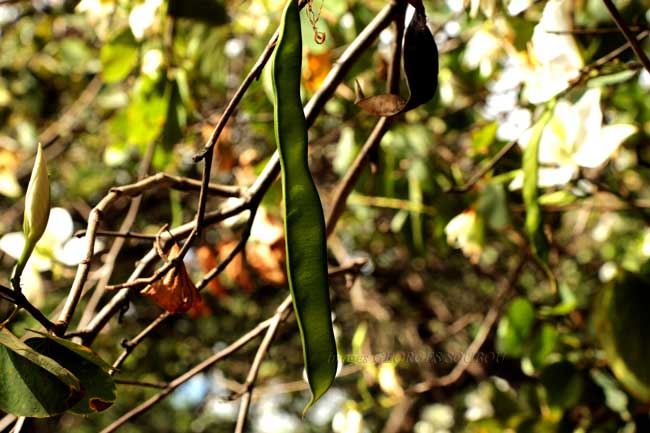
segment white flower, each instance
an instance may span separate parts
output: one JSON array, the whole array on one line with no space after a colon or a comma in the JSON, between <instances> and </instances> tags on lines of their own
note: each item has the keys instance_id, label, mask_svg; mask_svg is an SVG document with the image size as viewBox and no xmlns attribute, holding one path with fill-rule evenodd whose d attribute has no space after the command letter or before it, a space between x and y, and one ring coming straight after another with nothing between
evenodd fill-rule
<instances>
[{"instance_id":1,"label":"white flower","mask_svg":"<svg viewBox=\"0 0 650 433\"><path fill-rule=\"evenodd\" d=\"M529 8L532 4L534 0L509 0L507 7L508 14L512 16L517 15Z\"/></svg>"},{"instance_id":2,"label":"white flower","mask_svg":"<svg viewBox=\"0 0 650 433\"><path fill-rule=\"evenodd\" d=\"M603 264L600 268L598 272L598 276L600 281L604 283L610 281L615 278L618 273L618 269L615 263L608 261Z\"/></svg>"},{"instance_id":3,"label":"white flower","mask_svg":"<svg viewBox=\"0 0 650 433\"><path fill-rule=\"evenodd\" d=\"M643 235L642 242L641 251L642 255L646 257L650 257L650 229L646 229Z\"/></svg>"},{"instance_id":4,"label":"white flower","mask_svg":"<svg viewBox=\"0 0 650 433\"><path fill-rule=\"evenodd\" d=\"M142 73L151 77L155 77L163 62L163 55L161 50L156 49L152 49L147 51L143 57L141 69Z\"/></svg>"},{"instance_id":5,"label":"white flower","mask_svg":"<svg viewBox=\"0 0 650 433\"><path fill-rule=\"evenodd\" d=\"M475 33L467 43L463 55L462 64L471 69L479 68L482 76L489 76L492 72L494 63L502 49L503 45L502 41L491 32L486 29L482 28Z\"/></svg>"},{"instance_id":6,"label":"white flower","mask_svg":"<svg viewBox=\"0 0 650 433\"><path fill-rule=\"evenodd\" d=\"M400 397L404 396L404 390L400 384L400 380L397 374L395 367L393 363L382 363L379 368L378 375L378 381L381 389L387 394L391 396Z\"/></svg>"},{"instance_id":7,"label":"white flower","mask_svg":"<svg viewBox=\"0 0 650 433\"><path fill-rule=\"evenodd\" d=\"M603 117L600 105L601 89L591 89L586 92L575 105L561 100L556 106L553 116L543 131L539 147L539 162L543 165L539 168L538 177L538 183L539 187L561 186L567 183L577 174L579 167L592 168L598 167L606 162L626 139L637 131L637 126L625 124L602 125ZM511 190L521 188L523 180L523 172L519 174L510 185ZM532 134L532 129L522 135L519 144L524 148L528 143Z\"/></svg>"},{"instance_id":8,"label":"white flower","mask_svg":"<svg viewBox=\"0 0 650 433\"><path fill-rule=\"evenodd\" d=\"M530 55L533 66L526 80L524 95L529 102L535 104L547 101L568 87L571 80L579 76L583 63L575 41L571 35L554 33L554 32L571 30L570 4L572 0L549 0L545 6L541 20L535 27L532 39L532 47Z\"/></svg>"},{"instance_id":9,"label":"white flower","mask_svg":"<svg viewBox=\"0 0 650 433\"><path fill-rule=\"evenodd\" d=\"M451 219L445 228L448 244L454 247L462 250L463 254L473 262L478 262L482 248L479 242L477 234L477 216L475 210L467 210Z\"/></svg>"},{"instance_id":10,"label":"white flower","mask_svg":"<svg viewBox=\"0 0 650 433\"><path fill-rule=\"evenodd\" d=\"M129 16L129 24L135 38L138 40L142 39L146 31L154 25L156 17L156 13L162 4L162 0L145 0L145 2L134 7Z\"/></svg>"},{"instance_id":11,"label":"white flower","mask_svg":"<svg viewBox=\"0 0 650 433\"><path fill-rule=\"evenodd\" d=\"M85 256L86 241L85 237L79 238L71 238L74 229L72 218L66 209L55 207L50 210L48 222L45 230L27 264L37 271L41 272L51 270L54 260L68 266L76 266ZM13 258L18 259L24 247L25 238L22 232L15 232L6 234L0 238L0 249ZM95 242L95 251L101 248L100 242Z\"/></svg>"},{"instance_id":12,"label":"white flower","mask_svg":"<svg viewBox=\"0 0 650 433\"><path fill-rule=\"evenodd\" d=\"M332 418L332 430L336 433L362 433L364 424L362 415L355 407L349 407L341 410Z\"/></svg>"}]
</instances>

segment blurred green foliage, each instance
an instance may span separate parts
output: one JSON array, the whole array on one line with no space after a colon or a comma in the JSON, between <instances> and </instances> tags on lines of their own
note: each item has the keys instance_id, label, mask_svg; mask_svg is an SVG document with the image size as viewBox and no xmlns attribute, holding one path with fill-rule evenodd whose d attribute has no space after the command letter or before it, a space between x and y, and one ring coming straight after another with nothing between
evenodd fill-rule
<instances>
[{"instance_id":1,"label":"blurred green foliage","mask_svg":"<svg viewBox=\"0 0 650 433\"><path fill-rule=\"evenodd\" d=\"M332 266L343 256L369 259L356 280L338 276L331 285L339 352L346 363L334 387L303 421L298 415L308 398L295 319L282 326L259 375L250 420L251 431L358 432L644 432L649 430L647 352L650 340L647 311L650 205L650 123L649 76L629 49L605 63L593 63L625 43L600 0L454 1L424 1L440 53L440 86L436 99L396 120L381 141L378 172L363 171L330 244ZM191 158L204 144L236 88L260 55L279 22L282 0L212 1L199 11L194 2L82 1L4 2L0 10L0 234L20 231L23 199L38 141L46 146L53 204L71 212L76 230L85 228L89 211L114 186L135 182L148 151L154 151L150 173L160 171L200 179L202 169ZM270 269L284 269L272 246L252 238L245 259L206 291L202 309L167 320L136 348L115 376L119 379L155 382L170 381L270 316L288 292L282 280L269 280ZM354 105L354 80L358 79L367 95L384 92L392 32L388 30L358 59L310 131L311 168L326 207L376 121ZM227 432L233 430L237 403L228 401L245 379L257 345L251 344L120 429L124 432ZM269 78L265 71L252 85L218 142L212 182L250 186L274 150ZM566 177L538 187L539 232L548 241L548 266L559 285L555 293L543 268L531 257L525 226L526 208L516 182L521 173L523 148L516 145L491 167L490 160L535 122L552 97L558 101L548 131L561 139L540 142L539 170L565 169ZM325 45L315 45L310 27L304 26L305 48L303 102L312 96L337 58L386 3L381 1L325 0L318 27L328 35ZM29 422L27 431L96 432L157 392L156 388L118 384L116 402L109 410L83 418L71 415ZM159 189L146 192L132 231L155 234L164 223L180 224L193 219L198 195ZM121 353L120 342L136 335L161 312L154 304L135 294L120 320L113 319L92 347L109 364ZM51 265L33 270L34 279L25 288L49 317L67 294L76 269L56 259L54 248L41 247ZM195 282L209 269L204 254L217 261L239 236L242 222L212 226L187 258L187 266ZM479 352L470 358L465 373L451 384L410 395L413 386L449 373L468 352L491 305L500 313ZM128 239L109 282L124 282L151 244ZM262 202L264 234L279 226L281 193L275 184ZM637 31L648 28L646 1L617 1L626 22ZM102 229L118 230L130 203L122 199L104 215ZM1 240L0 283L5 284L15 260ZM18 336L39 325L24 312L10 326ZM579 118L577 108L589 90L598 89L598 100L583 111L597 114ZM609 140L607 126L634 126L635 133ZM587 156L597 157L608 141L617 143L599 164L589 164ZM92 265L99 271L113 238L103 238L104 245ZM454 192L482 169L488 169L466 192ZM562 30L569 20L575 34L557 34L544 30ZM207 209L217 209L227 200L211 197ZM11 305L1 300L0 317L5 318ZM259 257L273 258L265 269ZM571 3L570 16L561 11ZM83 299L76 318L89 300Z\"/></svg>"}]
</instances>

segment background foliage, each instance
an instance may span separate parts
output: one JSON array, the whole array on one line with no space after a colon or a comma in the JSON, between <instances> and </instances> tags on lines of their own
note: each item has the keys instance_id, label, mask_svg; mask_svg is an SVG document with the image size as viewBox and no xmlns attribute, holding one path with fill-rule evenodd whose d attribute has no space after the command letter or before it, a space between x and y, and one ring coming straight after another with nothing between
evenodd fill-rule
<instances>
[{"instance_id":1,"label":"background foliage","mask_svg":"<svg viewBox=\"0 0 650 433\"><path fill-rule=\"evenodd\" d=\"M440 53L439 92L434 100L396 120L381 141L375 168L364 171L329 244L332 265L365 258L359 275L333 278L331 285L338 347L345 364L333 388L302 421L299 415L308 398L295 319L282 326L257 378L250 421L251 431L427 432L642 432L648 429L649 374L646 264L650 255L649 172L650 76L631 50L614 51L626 42L601 1L450 0L424 2ZM0 0L0 216L1 280L6 283L15 260L25 191L38 141L46 147L55 215L26 270L23 283L27 297L50 316L68 293L83 246L72 233L86 227L89 212L113 186L133 183L144 173L163 172L200 179L201 170L191 159L208 138L233 93L265 47L278 24L283 2L274 0L188 2L84 0L27 2ZM203 304L162 324L136 348L115 376L122 381L169 382L270 316L286 295L279 183L264 196L246 248L202 294ZM310 131L310 164L327 210L335 191L376 121L355 106L354 79L368 95L384 92L394 28L390 27L358 59ZM183 385L167 399L121 429L126 432L232 432L239 402L229 401L245 378L256 349L251 345ZM251 186L274 149L270 78L267 68L252 85L217 143L212 182L239 186ZM325 0L317 27L328 35L324 44L315 44L311 25L303 13L304 101L315 94L339 55L386 3L381 1ZM159 187L144 194L131 232L156 234L165 222L175 227L194 218L198 194ZM83 418L73 415L28 422L26 431L96 432L159 390L155 388L118 383L116 403L106 411ZM546 112L550 113L539 143L538 172L539 233L548 245L546 262L531 254L522 189L532 174L521 172L524 148L531 144L528 131ZM121 352L120 342L136 335L161 312L151 301L135 294L119 320L112 320L92 346L110 364ZM209 228L185 259L194 281L222 260L239 240L245 221L236 217ZM123 283L151 244L149 240L127 239L109 283ZM647 36L649 4L641 0L616 2L635 35ZM93 285L103 278L103 261L114 238L101 236L89 280ZM102 229L117 231L130 206L125 198L105 213ZM19 336L40 325L23 312L9 326ZM237 199L210 198L208 210L234 203ZM90 293L82 299L80 311L87 309ZM109 292L98 300L101 306L113 295ZM11 306L2 300L3 319Z\"/></svg>"}]
</instances>

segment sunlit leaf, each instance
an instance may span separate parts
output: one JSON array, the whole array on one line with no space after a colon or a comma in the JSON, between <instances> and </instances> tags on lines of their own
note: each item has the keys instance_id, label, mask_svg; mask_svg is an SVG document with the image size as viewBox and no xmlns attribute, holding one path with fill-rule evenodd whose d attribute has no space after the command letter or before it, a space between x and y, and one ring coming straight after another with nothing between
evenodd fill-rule
<instances>
[{"instance_id":1,"label":"sunlit leaf","mask_svg":"<svg viewBox=\"0 0 650 433\"><path fill-rule=\"evenodd\" d=\"M104 81L108 83L120 81L124 79L131 71L135 66L138 60L139 49L137 44L130 29L126 28L112 38L109 42L102 46L100 57L102 64L102 76Z\"/></svg>"},{"instance_id":2,"label":"sunlit leaf","mask_svg":"<svg viewBox=\"0 0 650 433\"><path fill-rule=\"evenodd\" d=\"M500 320L497 330L496 348L499 352L512 357L518 357L522 355L524 346L530 335L535 319L535 311L533 306L526 298L518 297L513 300L509 305L504 316Z\"/></svg>"}]
</instances>

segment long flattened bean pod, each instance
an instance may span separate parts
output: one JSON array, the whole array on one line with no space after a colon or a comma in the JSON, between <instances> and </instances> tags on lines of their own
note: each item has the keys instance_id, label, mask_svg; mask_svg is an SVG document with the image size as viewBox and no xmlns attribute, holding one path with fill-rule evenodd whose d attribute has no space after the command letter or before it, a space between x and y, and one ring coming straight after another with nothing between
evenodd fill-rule
<instances>
[{"instance_id":1,"label":"long flattened bean pod","mask_svg":"<svg viewBox=\"0 0 650 433\"><path fill-rule=\"evenodd\" d=\"M288 280L294 307L301 335L305 367L312 397L305 411L328 390L334 379L337 367L336 347L332 327L326 257L326 233L323 213L319 196L309 170L307 156L307 127L300 97L302 47L299 10L296 0L289 0L283 14L278 40L272 60L272 75L274 98L274 116L275 136L281 164Z\"/></svg>"}]
</instances>

